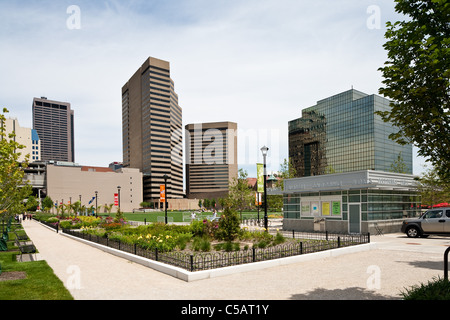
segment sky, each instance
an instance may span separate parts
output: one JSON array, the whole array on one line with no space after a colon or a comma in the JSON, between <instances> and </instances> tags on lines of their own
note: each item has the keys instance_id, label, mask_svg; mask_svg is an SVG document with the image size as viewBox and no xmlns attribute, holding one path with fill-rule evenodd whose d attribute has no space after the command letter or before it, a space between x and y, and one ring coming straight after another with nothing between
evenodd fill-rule
<instances>
[{"instance_id":1,"label":"sky","mask_svg":"<svg viewBox=\"0 0 450 320\"><path fill-rule=\"evenodd\" d=\"M0 0L0 106L9 108L9 116L18 118L21 127L32 127L32 99L43 96L53 100L70 102L75 114L75 161L82 165L107 166L114 161L122 161L122 133L121 88L149 56L170 62L171 74L183 113L183 126L192 123L228 121L238 122L238 167L245 169L250 176L256 176L256 162L262 162L261 146L268 146L267 169L276 172L288 154L288 121L301 117L301 110L316 104L319 100L352 88L370 94L377 94L383 82L379 69L387 59L383 47L386 22L402 19L394 10L395 2L386 0L168 0L94 1ZM424 161L414 151L414 174L421 174Z\"/></svg>"}]
</instances>

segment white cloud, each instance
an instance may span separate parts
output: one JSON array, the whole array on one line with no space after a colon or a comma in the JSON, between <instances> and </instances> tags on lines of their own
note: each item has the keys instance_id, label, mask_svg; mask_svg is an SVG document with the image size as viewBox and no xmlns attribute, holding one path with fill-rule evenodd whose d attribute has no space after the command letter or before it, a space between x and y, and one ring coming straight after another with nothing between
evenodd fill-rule
<instances>
[{"instance_id":1,"label":"white cloud","mask_svg":"<svg viewBox=\"0 0 450 320\"><path fill-rule=\"evenodd\" d=\"M229 120L237 122L242 130L279 132L279 143L273 143L262 135L256 145L244 145L248 152L261 157L259 150L263 143L272 143L271 150L277 151L270 170L277 170L282 159L287 158L287 122L301 115L301 109L311 106L321 99L348 89L353 85L355 89L371 94L376 93L381 85L381 76L377 69L384 63L385 55L383 47L384 28L371 30L367 26L369 5L379 5L381 14L381 25L395 16L391 0L376 1L324 0L311 2L288 0L207 1L203 0L177 1L117 1L76 1L28 1L0 3L0 66L3 75L0 79L0 103L11 110L11 114L17 116L23 126L31 125L31 103L34 96L46 96L50 99L70 101L75 112L75 143L77 162L91 165L103 165L122 159L121 122L121 87L149 55L171 62L171 73L183 112L183 124ZM81 30L69 30L66 25L68 5L77 4L81 11Z\"/></svg>"}]
</instances>

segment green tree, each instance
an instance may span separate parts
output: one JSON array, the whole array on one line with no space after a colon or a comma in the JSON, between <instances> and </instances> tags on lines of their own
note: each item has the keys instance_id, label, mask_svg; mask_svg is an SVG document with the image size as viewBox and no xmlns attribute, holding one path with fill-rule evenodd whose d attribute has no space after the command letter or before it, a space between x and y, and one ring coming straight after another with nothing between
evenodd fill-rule
<instances>
[{"instance_id":1,"label":"green tree","mask_svg":"<svg viewBox=\"0 0 450 320\"><path fill-rule=\"evenodd\" d=\"M402 156L401 157L401 153L400 152L397 158L391 165L391 172L400 173L406 173L408 172L407 167Z\"/></svg>"},{"instance_id":2,"label":"green tree","mask_svg":"<svg viewBox=\"0 0 450 320\"><path fill-rule=\"evenodd\" d=\"M419 184L418 189L421 195L421 199L422 203L426 205L431 206L441 203L450 202L450 183L441 179L438 174L435 168L431 167L432 168L426 168L426 170L421 176L418 180Z\"/></svg>"},{"instance_id":3,"label":"green tree","mask_svg":"<svg viewBox=\"0 0 450 320\"><path fill-rule=\"evenodd\" d=\"M240 232L240 221L238 216L236 212L227 207L224 211L219 222L218 229L215 235L220 239L230 242L234 240L239 236Z\"/></svg>"},{"instance_id":4,"label":"green tree","mask_svg":"<svg viewBox=\"0 0 450 320\"><path fill-rule=\"evenodd\" d=\"M281 195L269 195L267 196L268 208L271 210L280 211L283 207L283 196Z\"/></svg>"},{"instance_id":5,"label":"green tree","mask_svg":"<svg viewBox=\"0 0 450 320\"><path fill-rule=\"evenodd\" d=\"M220 198L219 197L218 202L221 208L225 208L226 204L226 198L222 198L224 197Z\"/></svg>"},{"instance_id":6,"label":"green tree","mask_svg":"<svg viewBox=\"0 0 450 320\"><path fill-rule=\"evenodd\" d=\"M297 174L292 162L292 159L287 160L286 158L281 165L280 163L280 168L278 176L280 179L276 182L276 186L281 189L284 190L284 180L287 179L295 178Z\"/></svg>"},{"instance_id":7,"label":"green tree","mask_svg":"<svg viewBox=\"0 0 450 320\"><path fill-rule=\"evenodd\" d=\"M18 160L21 154L19 151L25 147L14 141L15 132L6 135L5 121L6 119L5 114L9 112L5 107L0 115L0 170L0 217L4 222L16 214L21 213L25 210L24 200L31 194L31 186L23 181L24 177L24 169L28 164L29 155L25 155L25 161L21 163Z\"/></svg>"},{"instance_id":8,"label":"green tree","mask_svg":"<svg viewBox=\"0 0 450 320\"><path fill-rule=\"evenodd\" d=\"M36 211L39 205L39 201L35 198L37 197L30 195L32 196L29 196L26 202L26 209L30 211Z\"/></svg>"},{"instance_id":9,"label":"green tree","mask_svg":"<svg viewBox=\"0 0 450 320\"><path fill-rule=\"evenodd\" d=\"M80 201L75 201L75 202L71 204L71 208L72 208L74 214L77 215L80 213L81 203Z\"/></svg>"},{"instance_id":10,"label":"green tree","mask_svg":"<svg viewBox=\"0 0 450 320\"><path fill-rule=\"evenodd\" d=\"M44 211L50 211L50 210L53 206L53 200L48 196L46 196L42 201L42 206Z\"/></svg>"},{"instance_id":11,"label":"green tree","mask_svg":"<svg viewBox=\"0 0 450 320\"><path fill-rule=\"evenodd\" d=\"M203 200L203 204L206 210L207 209L210 207L210 201L209 199L205 199Z\"/></svg>"},{"instance_id":12,"label":"green tree","mask_svg":"<svg viewBox=\"0 0 450 320\"><path fill-rule=\"evenodd\" d=\"M114 205L115 204L105 204L104 207L106 209L107 213L108 213L110 214ZM147 205L148 207L148 204L149 203L145 202ZM142 206L142 203L141 204Z\"/></svg>"},{"instance_id":13,"label":"green tree","mask_svg":"<svg viewBox=\"0 0 450 320\"><path fill-rule=\"evenodd\" d=\"M390 122L400 130L389 137L400 144L414 143L418 148L418 154L428 159L436 168L439 175L448 181L450 177L450 114L449 110L450 90L450 6L449 0L396 0L395 11L405 16L405 20L393 23L387 22L386 41L384 45L388 59L383 66L379 69L382 73L384 87L379 89L379 93L392 99L391 111L377 112L385 122Z\"/></svg>"},{"instance_id":14,"label":"green tree","mask_svg":"<svg viewBox=\"0 0 450 320\"><path fill-rule=\"evenodd\" d=\"M247 208L251 207L254 201L254 192L249 186L247 181L248 173L243 169L239 169L238 173L238 177L233 178L232 182L230 184L229 188L229 192L227 200L227 206L229 206L231 210L236 210L240 212L242 219L242 211Z\"/></svg>"}]
</instances>

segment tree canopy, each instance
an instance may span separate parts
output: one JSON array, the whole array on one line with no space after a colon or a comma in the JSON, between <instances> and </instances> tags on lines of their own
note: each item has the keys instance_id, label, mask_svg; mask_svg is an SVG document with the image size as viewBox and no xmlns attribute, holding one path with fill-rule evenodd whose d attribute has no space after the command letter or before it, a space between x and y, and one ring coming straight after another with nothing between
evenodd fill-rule
<instances>
[{"instance_id":1,"label":"tree canopy","mask_svg":"<svg viewBox=\"0 0 450 320\"><path fill-rule=\"evenodd\" d=\"M380 88L379 92L393 101L391 110L378 113L384 121L390 122L400 130L389 137L401 144L412 143L418 147L418 153L432 163L441 177L446 180L450 180L450 114L449 109L450 87L450 3L446 0L396 0L395 11L405 16L405 21L387 22L386 41L384 45L388 59L383 66L379 69L382 73L384 87Z\"/></svg>"},{"instance_id":2,"label":"tree canopy","mask_svg":"<svg viewBox=\"0 0 450 320\"><path fill-rule=\"evenodd\" d=\"M242 213L242 211L252 206L254 199L254 191L250 189L247 181L248 173L243 169L239 169L238 173L238 177L233 178L231 182L229 187L229 191L227 200L227 204L231 209L239 211Z\"/></svg>"},{"instance_id":3,"label":"tree canopy","mask_svg":"<svg viewBox=\"0 0 450 320\"><path fill-rule=\"evenodd\" d=\"M450 203L450 182L441 180L434 167L427 167L425 172L421 176L418 180L418 189L421 195L421 201L423 205L431 206L436 205L440 203Z\"/></svg>"},{"instance_id":4,"label":"tree canopy","mask_svg":"<svg viewBox=\"0 0 450 320\"><path fill-rule=\"evenodd\" d=\"M5 121L6 119L5 114L9 112L5 107L0 115L0 171L0 217L5 220L17 213L22 213L25 209L24 200L28 197L31 192L31 186L23 183L24 173L23 167L26 167L29 155L26 155L25 162L19 163L18 159L22 153L16 151L19 151L25 147L14 140L15 133L6 134Z\"/></svg>"}]
</instances>

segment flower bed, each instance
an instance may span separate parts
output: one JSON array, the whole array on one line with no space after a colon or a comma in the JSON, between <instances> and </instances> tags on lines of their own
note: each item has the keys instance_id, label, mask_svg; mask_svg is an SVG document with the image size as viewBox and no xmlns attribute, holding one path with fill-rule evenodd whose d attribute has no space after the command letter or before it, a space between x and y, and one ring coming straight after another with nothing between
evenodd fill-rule
<instances>
[{"instance_id":1,"label":"flower bed","mask_svg":"<svg viewBox=\"0 0 450 320\"><path fill-rule=\"evenodd\" d=\"M261 228L251 231L245 228L240 229L240 222L236 213L225 210L219 221L194 221L187 225L167 225L163 223L156 223L134 227L128 224L123 219L108 217L104 219L92 217L63 217L59 222L61 226L69 226L62 231L75 236L92 241L124 251L187 269L193 271L273 259L358 244L370 242L369 238L342 235L345 239L325 234L320 238L312 239L306 237L286 238L278 231L274 235ZM47 221L56 218L51 216Z\"/></svg>"}]
</instances>

